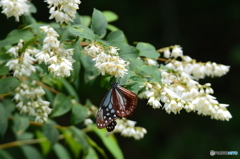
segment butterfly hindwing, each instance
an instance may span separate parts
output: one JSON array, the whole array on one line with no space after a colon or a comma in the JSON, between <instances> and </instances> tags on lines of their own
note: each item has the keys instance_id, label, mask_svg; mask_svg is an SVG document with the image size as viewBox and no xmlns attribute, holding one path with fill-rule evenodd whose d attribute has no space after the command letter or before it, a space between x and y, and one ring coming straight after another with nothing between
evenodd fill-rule
<instances>
[{"instance_id":1,"label":"butterfly hindwing","mask_svg":"<svg viewBox=\"0 0 240 159\"><path fill-rule=\"evenodd\" d=\"M106 126L107 131L109 132L113 131L115 127L117 124L115 120L113 121Z\"/></svg>"}]
</instances>

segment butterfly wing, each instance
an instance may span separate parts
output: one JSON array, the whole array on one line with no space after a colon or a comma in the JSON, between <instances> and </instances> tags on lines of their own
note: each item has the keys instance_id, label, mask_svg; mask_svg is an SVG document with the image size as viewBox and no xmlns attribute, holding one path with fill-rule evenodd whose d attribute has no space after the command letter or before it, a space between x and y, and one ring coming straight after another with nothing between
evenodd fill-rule
<instances>
[{"instance_id":1,"label":"butterfly wing","mask_svg":"<svg viewBox=\"0 0 240 159\"><path fill-rule=\"evenodd\" d=\"M107 131L109 132L113 131L115 127L117 124L115 120L111 122L106 126Z\"/></svg>"},{"instance_id":2,"label":"butterfly wing","mask_svg":"<svg viewBox=\"0 0 240 159\"><path fill-rule=\"evenodd\" d=\"M112 93L113 99L113 106L115 110L117 115L120 117L127 117L131 115L135 109L137 105L137 99L136 95L132 92L122 87L117 84L115 84L114 86L113 84L113 89Z\"/></svg>"},{"instance_id":3,"label":"butterfly wing","mask_svg":"<svg viewBox=\"0 0 240 159\"><path fill-rule=\"evenodd\" d=\"M109 131L114 129L116 124L115 120L120 117L116 114L116 113L114 109L113 102L112 94L113 90L113 88L111 88L103 99L101 103L98 111L96 120L97 126L100 129L107 127L108 132Z\"/></svg>"}]
</instances>

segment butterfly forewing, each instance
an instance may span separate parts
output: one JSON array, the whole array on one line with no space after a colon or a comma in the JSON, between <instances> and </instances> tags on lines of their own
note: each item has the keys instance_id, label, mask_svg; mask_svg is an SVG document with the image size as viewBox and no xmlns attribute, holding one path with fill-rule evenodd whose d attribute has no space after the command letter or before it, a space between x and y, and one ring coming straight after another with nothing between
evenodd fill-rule
<instances>
[{"instance_id":1,"label":"butterfly forewing","mask_svg":"<svg viewBox=\"0 0 240 159\"><path fill-rule=\"evenodd\" d=\"M115 112L113 104L112 93L113 89L110 89L106 95L103 99L100 105L97 115L97 127L101 129L102 128L106 127L108 125L113 121L118 118L117 114Z\"/></svg>"},{"instance_id":2,"label":"butterfly forewing","mask_svg":"<svg viewBox=\"0 0 240 159\"><path fill-rule=\"evenodd\" d=\"M113 93L113 100L116 101L118 101L113 104L115 111L116 109L116 114L121 117L126 117L130 116L133 112L137 105L137 99L136 95L132 92L118 85L113 90L112 95Z\"/></svg>"},{"instance_id":3,"label":"butterfly forewing","mask_svg":"<svg viewBox=\"0 0 240 159\"><path fill-rule=\"evenodd\" d=\"M96 123L97 121L97 127L101 129L102 128L106 127L109 132L114 130L114 129L116 125L117 124L115 120L122 117L127 117L131 115L136 107L137 103L137 99L136 95L132 92L120 86L116 83L113 83L111 88L105 96L102 101L98 111L97 116Z\"/></svg>"}]
</instances>

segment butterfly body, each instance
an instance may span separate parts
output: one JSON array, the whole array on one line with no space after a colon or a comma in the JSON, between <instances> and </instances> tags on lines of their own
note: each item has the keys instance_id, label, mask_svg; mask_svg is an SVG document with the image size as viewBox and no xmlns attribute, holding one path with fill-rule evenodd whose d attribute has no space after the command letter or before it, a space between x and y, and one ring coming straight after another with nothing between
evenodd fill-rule
<instances>
[{"instance_id":1,"label":"butterfly body","mask_svg":"<svg viewBox=\"0 0 240 159\"><path fill-rule=\"evenodd\" d=\"M112 87L107 93L103 99L98 110L96 122L99 129L106 127L108 131L113 131L116 125L117 124L115 120L122 117L127 117L131 115L135 109L137 105L137 99L136 95L132 92L118 85L118 83L112 83L111 85Z\"/></svg>"}]
</instances>

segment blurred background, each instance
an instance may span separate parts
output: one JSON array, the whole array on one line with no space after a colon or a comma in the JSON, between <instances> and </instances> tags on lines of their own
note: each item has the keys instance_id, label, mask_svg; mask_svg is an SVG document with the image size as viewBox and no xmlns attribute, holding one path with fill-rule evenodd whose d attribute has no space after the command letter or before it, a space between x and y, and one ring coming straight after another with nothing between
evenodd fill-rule
<instances>
[{"instance_id":1,"label":"blurred background","mask_svg":"<svg viewBox=\"0 0 240 159\"><path fill-rule=\"evenodd\" d=\"M154 109L146 104L147 100L140 100L137 109L129 119L137 121L137 126L141 126L146 128L148 132L146 136L141 140L137 141L131 138L126 138L116 135L123 152L126 159L134 158L143 159L150 158L154 159L161 158L178 158L182 159L189 158L210 158L210 151L238 151L239 155L235 156L231 156L231 158L239 158L240 154L240 131L239 127L240 115L240 99L239 95L240 87L239 80L240 58L240 0L201 0L196 1L188 0L153 0L149 1L143 0L124 0L118 1L100 0L82 0L79 12L82 15L91 15L94 7L100 11L109 10L115 12L120 18L112 24L123 30L131 46L136 42L147 42L153 44L157 49L171 45L179 44L183 47L184 54L203 62L211 61L222 64L231 66L229 73L221 78L206 78L199 83L211 83L214 90L214 94L220 103L225 103L230 105L228 108L233 117L230 121L219 121L210 119L208 116L200 116L195 113L187 113L183 110L179 115L167 114L163 109ZM13 18L7 19L5 15L0 13L1 25L0 39L4 39L9 31L16 27L16 23ZM32 3L36 4L38 10L42 10L33 16L40 21L48 21L49 14L48 13L47 5L41 1L32 0ZM95 97L91 97L94 105L98 106L106 90L101 87L102 93L97 93ZM80 95L82 99L87 98L91 96L92 90L88 92L84 92L84 96ZM217 158L226 158L226 156L217 156Z\"/></svg>"}]
</instances>

